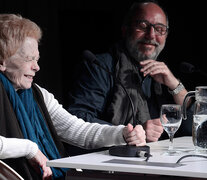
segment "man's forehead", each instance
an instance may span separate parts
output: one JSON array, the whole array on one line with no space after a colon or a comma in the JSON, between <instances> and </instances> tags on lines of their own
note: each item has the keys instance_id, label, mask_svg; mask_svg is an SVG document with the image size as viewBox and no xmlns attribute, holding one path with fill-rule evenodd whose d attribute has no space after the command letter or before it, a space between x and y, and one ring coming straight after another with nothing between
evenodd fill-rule
<instances>
[{"instance_id":1,"label":"man's forehead","mask_svg":"<svg viewBox=\"0 0 207 180\"><path fill-rule=\"evenodd\" d=\"M135 12L135 14L133 18L134 21L139 20L147 20L151 22L152 23L159 23L166 24L167 22L166 16L163 10L157 5L153 3L145 3L141 5L137 7L137 8Z\"/></svg>"}]
</instances>

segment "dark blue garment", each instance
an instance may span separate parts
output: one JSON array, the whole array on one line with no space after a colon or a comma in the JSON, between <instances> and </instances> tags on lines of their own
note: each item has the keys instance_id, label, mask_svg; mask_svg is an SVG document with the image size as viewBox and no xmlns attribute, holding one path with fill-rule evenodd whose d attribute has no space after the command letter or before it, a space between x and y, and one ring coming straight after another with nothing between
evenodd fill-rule
<instances>
[{"instance_id":1,"label":"dark blue garment","mask_svg":"<svg viewBox=\"0 0 207 180\"><path fill-rule=\"evenodd\" d=\"M37 104L34 99L32 91L32 89L18 90L18 92L16 92L9 80L1 73L0 74L0 79L5 87L6 91L14 110L20 125L21 129L22 132L25 139L29 139L37 144L39 148L48 159L56 159L61 158L54 142L50 134L46 124L41 113ZM65 170L60 169L52 168L54 178L63 177L65 174Z\"/></svg>"},{"instance_id":2,"label":"dark blue garment","mask_svg":"<svg viewBox=\"0 0 207 180\"><path fill-rule=\"evenodd\" d=\"M83 61L78 72L80 73L75 82L75 86L71 91L69 95L70 101L69 99L70 104L68 108L69 112L83 119L88 122L96 122L104 124L110 123L110 119L107 119L106 112L107 108L111 101L113 94L114 81L113 77L103 70L98 67L97 65L88 63L87 61ZM155 118L159 117L159 106L156 102L152 102L149 100L156 101L153 91L152 93L151 83L152 79L148 76L144 79L140 79L142 82L142 88L148 100L148 105L150 109L150 114ZM114 73L114 68L115 64L110 54L106 53L107 54L103 54L97 55L97 59L101 65L107 68L110 72Z\"/></svg>"},{"instance_id":3,"label":"dark blue garment","mask_svg":"<svg viewBox=\"0 0 207 180\"><path fill-rule=\"evenodd\" d=\"M70 113L75 115L83 119L88 122L97 122L103 124L111 124L110 120L107 116L107 109L111 102L113 94L114 83L114 79L106 72L102 69L100 69L97 65L89 63L88 61L83 61L78 70L77 69L78 74L75 80L74 85L69 94L69 105L68 109ZM157 95L153 87L154 80L148 76L145 78L141 78L140 80L142 84L142 89L146 97L151 118L152 119L159 118L160 114L160 108L162 104L174 103L172 96L168 92L167 87L162 85L162 95ZM95 55L97 59L101 65L108 69L110 72L115 73L115 68L116 62L109 53ZM182 135L191 135L191 124L188 120L189 123L185 122L184 132L182 129L182 124L181 127ZM178 135L179 131L175 134Z\"/></svg>"},{"instance_id":4,"label":"dark blue garment","mask_svg":"<svg viewBox=\"0 0 207 180\"><path fill-rule=\"evenodd\" d=\"M92 64L87 61L84 61L77 71L79 73L77 78L75 82L75 85L70 94L70 98L69 103L70 103L69 110L70 113L74 114L88 122L97 122L101 124L107 124L105 123L111 124L104 119L104 111L110 97L110 93L112 93L112 89L114 82L113 78L107 73L96 65ZM111 56L108 54L103 54L98 57L99 63L105 67L111 72L113 72L113 62Z\"/></svg>"}]
</instances>

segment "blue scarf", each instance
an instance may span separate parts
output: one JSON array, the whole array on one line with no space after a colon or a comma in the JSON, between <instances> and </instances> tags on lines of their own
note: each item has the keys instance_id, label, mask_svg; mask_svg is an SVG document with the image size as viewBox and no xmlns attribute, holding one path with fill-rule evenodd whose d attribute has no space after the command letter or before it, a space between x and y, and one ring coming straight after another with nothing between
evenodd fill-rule
<instances>
[{"instance_id":1,"label":"blue scarf","mask_svg":"<svg viewBox=\"0 0 207 180\"><path fill-rule=\"evenodd\" d=\"M2 82L4 86L11 103L15 113L20 125L23 135L25 139L28 139L36 143L43 154L49 159L56 159L61 158L56 146L51 136L47 126L38 106L34 99L32 91L32 88L23 90L18 90L18 92L16 92L11 83L1 72L0 74L0 79ZM54 178L63 177L65 174L66 169L62 169L52 168Z\"/></svg>"}]
</instances>

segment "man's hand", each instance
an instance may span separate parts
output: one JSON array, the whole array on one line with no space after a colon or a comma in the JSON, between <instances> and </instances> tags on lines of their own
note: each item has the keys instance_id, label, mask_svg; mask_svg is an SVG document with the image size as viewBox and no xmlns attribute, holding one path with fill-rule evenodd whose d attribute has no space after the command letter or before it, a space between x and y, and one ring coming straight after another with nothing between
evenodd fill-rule
<instances>
[{"instance_id":1,"label":"man's hand","mask_svg":"<svg viewBox=\"0 0 207 180\"><path fill-rule=\"evenodd\" d=\"M169 69L167 65L163 62L161 62L154 60L143 60L145 61L141 61L140 64L142 67L140 71L144 73L143 74L144 76L149 75L156 81L167 86L168 88L172 90L176 88L178 86L179 82L178 80L172 73Z\"/></svg>"},{"instance_id":2,"label":"man's hand","mask_svg":"<svg viewBox=\"0 0 207 180\"><path fill-rule=\"evenodd\" d=\"M46 166L46 163L48 160L44 154L38 149L38 152L37 153L33 158L29 159L30 164L34 167L37 172L40 173L40 171L39 167L41 167L43 171L43 175L42 179L44 180L48 180L52 179L52 172L50 168Z\"/></svg>"},{"instance_id":3,"label":"man's hand","mask_svg":"<svg viewBox=\"0 0 207 180\"><path fill-rule=\"evenodd\" d=\"M150 75L153 79L159 83L163 84L169 88L170 90L174 90L178 85L179 84L179 80L175 77L169 69L167 65L163 62L161 62L153 60L143 60L145 61L141 61L140 64L142 67L140 71L142 72L144 76ZM187 91L186 89L183 89L181 92L173 96L175 103L178 104L182 105L185 95L186 97Z\"/></svg>"},{"instance_id":4,"label":"man's hand","mask_svg":"<svg viewBox=\"0 0 207 180\"><path fill-rule=\"evenodd\" d=\"M155 119L154 119L146 121L145 125L144 123L144 127L146 134L146 138L147 142L151 142L158 141L158 140L163 132L163 127L161 123L159 118Z\"/></svg>"},{"instance_id":5,"label":"man's hand","mask_svg":"<svg viewBox=\"0 0 207 180\"><path fill-rule=\"evenodd\" d=\"M134 127L130 124L129 124L124 128L123 133L123 135L127 144L131 145L142 146L146 144L146 139L145 141L146 137L145 132L142 126L141 125L137 125L137 126L133 128Z\"/></svg>"}]
</instances>

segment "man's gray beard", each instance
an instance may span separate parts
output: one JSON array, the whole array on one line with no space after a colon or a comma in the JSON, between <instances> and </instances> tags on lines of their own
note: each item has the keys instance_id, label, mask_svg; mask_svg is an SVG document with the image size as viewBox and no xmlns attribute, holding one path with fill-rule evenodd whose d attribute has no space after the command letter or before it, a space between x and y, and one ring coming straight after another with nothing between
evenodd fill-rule
<instances>
[{"instance_id":1,"label":"man's gray beard","mask_svg":"<svg viewBox=\"0 0 207 180\"><path fill-rule=\"evenodd\" d=\"M138 42L141 40L135 40L137 41L130 39L132 38L128 37L126 39L126 47L131 57L135 59L138 62L145 60L150 59L156 60L158 56L163 49L165 45L165 42L162 46L158 45L154 52L150 55L148 55L148 56L144 54L140 51L139 51L137 47L138 47ZM141 41L143 41L142 39Z\"/></svg>"}]
</instances>

